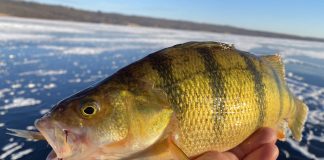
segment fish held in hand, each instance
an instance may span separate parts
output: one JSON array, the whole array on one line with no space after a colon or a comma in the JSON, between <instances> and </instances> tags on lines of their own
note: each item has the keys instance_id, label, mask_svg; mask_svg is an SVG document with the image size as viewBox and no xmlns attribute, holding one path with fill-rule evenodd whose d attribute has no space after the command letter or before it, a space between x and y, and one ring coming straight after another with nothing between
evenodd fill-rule
<instances>
[{"instance_id":1,"label":"fish held in hand","mask_svg":"<svg viewBox=\"0 0 324 160\"><path fill-rule=\"evenodd\" d=\"M187 159L208 151L217 151L221 152L231 149L242 142L258 129L262 127L269 127L277 130L279 139L284 140L288 126L296 140L301 140L303 127L308 111L307 106L289 91L284 78L284 67L280 55L262 56L258 57L246 52L240 51L229 45L216 42L190 42L164 49L149 55L140 60L125 67L96 85L78 93L60 102L47 114L35 122L36 127L40 132L42 137L31 133L31 137L45 138L53 149L47 159L52 160L57 159L72 160L83 159L87 160L98 159ZM28 133L13 130L18 136L27 137Z\"/></svg>"}]
</instances>

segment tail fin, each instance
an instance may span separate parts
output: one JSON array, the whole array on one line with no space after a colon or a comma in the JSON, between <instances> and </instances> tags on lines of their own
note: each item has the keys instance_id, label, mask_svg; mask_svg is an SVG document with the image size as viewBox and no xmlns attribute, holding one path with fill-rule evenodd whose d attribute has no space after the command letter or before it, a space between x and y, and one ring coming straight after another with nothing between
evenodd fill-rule
<instances>
[{"instance_id":1,"label":"tail fin","mask_svg":"<svg viewBox=\"0 0 324 160\"><path fill-rule=\"evenodd\" d=\"M299 141L300 141L302 137L302 133L304 126L304 124L306 120L308 111L308 107L300 100L296 98L294 98L295 100L295 109L293 115L291 115L288 121L288 125L291 131L294 138L295 139Z\"/></svg>"}]
</instances>

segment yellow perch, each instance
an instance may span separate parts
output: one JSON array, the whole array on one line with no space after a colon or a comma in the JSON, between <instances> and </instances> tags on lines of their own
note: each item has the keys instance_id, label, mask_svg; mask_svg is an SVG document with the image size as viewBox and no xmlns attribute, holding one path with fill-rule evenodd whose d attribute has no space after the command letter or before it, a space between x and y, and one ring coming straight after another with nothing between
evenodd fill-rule
<instances>
[{"instance_id":1,"label":"yellow perch","mask_svg":"<svg viewBox=\"0 0 324 160\"><path fill-rule=\"evenodd\" d=\"M70 160L86 160L135 159L187 159L207 151L226 151L238 145L258 129L262 127L271 127L278 131L278 138L284 140L286 126L290 127L293 137L297 140L301 140L301 134L308 110L306 105L295 97L288 89L284 77L284 67L280 55L262 56L258 57L246 52L240 51L230 45L214 42L190 42L161 50L146 57L124 68L96 85L74 95L60 102L46 115L35 122L36 127L52 147L54 151L48 156L49 160L59 159ZM19 136L28 134L13 130ZM33 133L37 139L43 139L37 134Z\"/></svg>"}]
</instances>

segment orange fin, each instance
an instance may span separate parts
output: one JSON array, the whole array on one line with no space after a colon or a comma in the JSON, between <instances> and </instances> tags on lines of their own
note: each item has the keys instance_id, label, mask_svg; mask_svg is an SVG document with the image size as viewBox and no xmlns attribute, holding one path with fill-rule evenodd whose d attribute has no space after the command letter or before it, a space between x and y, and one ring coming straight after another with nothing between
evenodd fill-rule
<instances>
[{"instance_id":1,"label":"orange fin","mask_svg":"<svg viewBox=\"0 0 324 160\"><path fill-rule=\"evenodd\" d=\"M286 137L285 133L284 132L279 130L278 132L277 130L277 138L282 141L284 141Z\"/></svg>"},{"instance_id":2,"label":"orange fin","mask_svg":"<svg viewBox=\"0 0 324 160\"><path fill-rule=\"evenodd\" d=\"M277 138L281 141L285 141L287 136L288 135L289 135L288 123L287 120L283 120L278 124L277 129Z\"/></svg>"}]
</instances>

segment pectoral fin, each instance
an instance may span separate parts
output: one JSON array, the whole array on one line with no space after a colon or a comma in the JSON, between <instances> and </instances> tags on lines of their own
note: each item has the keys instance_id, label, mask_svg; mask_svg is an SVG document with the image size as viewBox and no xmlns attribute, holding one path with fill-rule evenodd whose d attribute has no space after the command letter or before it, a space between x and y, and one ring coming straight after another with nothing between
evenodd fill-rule
<instances>
[{"instance_id":1,"label":"pectoral fin","mask_svg":"<svg viewBox=\"0 0 324 160\"><path fill-rule=\"evenodd\" d=\"M45 140L45 139L41 133L39 132L29 131L25 130L11 129L7 128L7 130L11 131L13 133L7 133L7 134L18 137L34 140Z\"/></svg>"}]
</instances>

